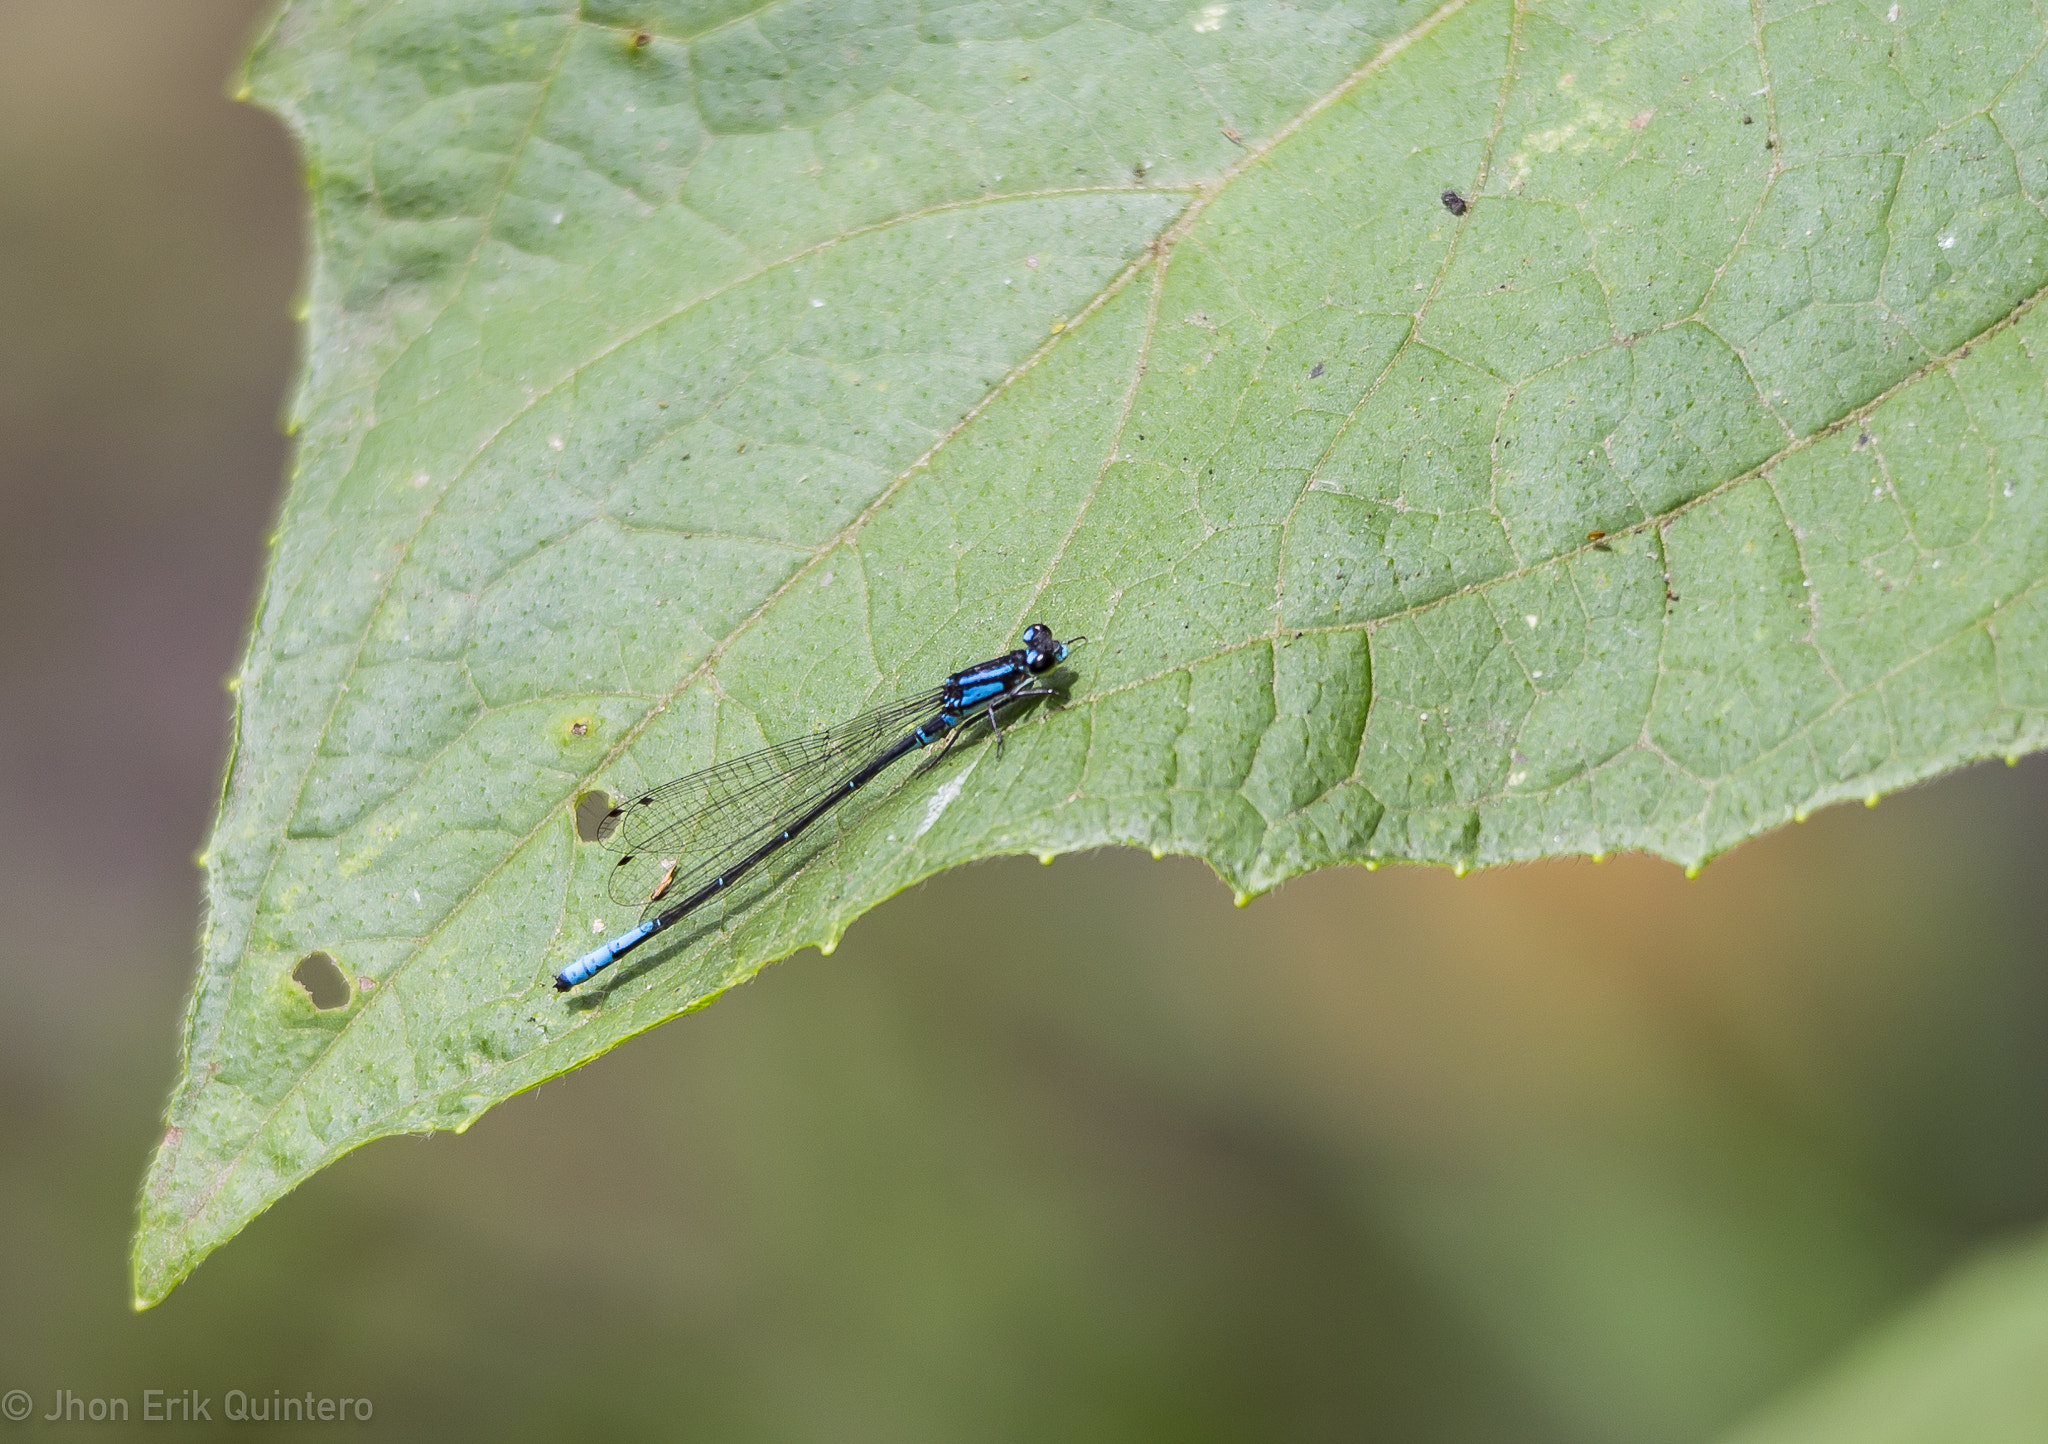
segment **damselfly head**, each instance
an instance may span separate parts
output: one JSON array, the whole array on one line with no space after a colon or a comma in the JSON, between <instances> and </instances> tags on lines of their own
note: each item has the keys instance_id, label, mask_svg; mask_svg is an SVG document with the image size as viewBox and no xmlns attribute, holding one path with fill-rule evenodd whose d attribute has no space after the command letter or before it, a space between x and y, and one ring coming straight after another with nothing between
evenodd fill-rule
<instances>
[{"instance_id":1,"label":"damselfly head","mask_svg":"<svg viewBox=\"0 0 2048 1444\"><path fill-rule=\"evenodd\" d=\"M1026 667L1034 674L1044 673L1065 659L1068 652L1068 645L1058 640L1050 628L1042 623L1034 623L1027 627L1023 635L1023 646Z\"/></svg>"}]
</instances>

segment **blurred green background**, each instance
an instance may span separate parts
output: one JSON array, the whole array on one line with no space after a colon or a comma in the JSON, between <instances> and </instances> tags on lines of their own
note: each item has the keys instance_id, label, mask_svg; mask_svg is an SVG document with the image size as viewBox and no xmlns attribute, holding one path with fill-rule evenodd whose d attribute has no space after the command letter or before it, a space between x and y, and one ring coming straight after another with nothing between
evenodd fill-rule
<instances>
[{"instance_id":1,"label":"blurred green background","mask_svg":"<svg viewBox=\"0 0 2048 1444\"><path fill-rule=\"evenodd\" d=\"M291 313L304 232L293 148L272 117L222 98L257 4L0 2L0 1088L0 1390L140 1397L145 1388L367 1396L389 1437L684 1437L716 1440L1303 1439L1704 1442L1755 1418L1753 1438L1912 1437L1913 1399L1941 1420L1943 1388L1985 1400L2048 1354L2048 1297L2035 1230L2048 1211L2048 975L2043 966L2048 765L1986 766L1866 810L1837 810L1744 848L1694 880L1642 858L1480 874L1337 871L1296 882L1241 912L1201 865L1119 853L972 867L903 896L859 923L833 957L798 957L711 1007L489 1114L468 1136L378 1143L325 1172L246 1231L153 1313L130 1314L125 1264L133 1194L159 1123L200 919L198 869L225 751L227 696L288 454L276 424L295 365ZM992 915L1021 921L967 957L949 945ZM2003 1378L1965 1387L1942 1346ZM1826 1390L1856 1398L1872 1424L1846 1426ZM2004 1398L2012 1438L2048 1422ZM2008 1250L1941 1292L1989 1244Z\"/></svg>"}]
</instances>

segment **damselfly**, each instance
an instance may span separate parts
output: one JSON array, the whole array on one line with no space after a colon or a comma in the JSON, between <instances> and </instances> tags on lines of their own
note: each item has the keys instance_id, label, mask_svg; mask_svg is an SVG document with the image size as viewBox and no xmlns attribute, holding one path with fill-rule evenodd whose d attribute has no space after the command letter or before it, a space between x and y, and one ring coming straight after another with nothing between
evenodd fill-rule
<instances>
[{"instance_id":1,"label":"damselfly","mask_svg":"<svg viewBox=\"0 0 2048 1444\"><path fill-rule=\"evenodd\" d=\"M908 753L944 741L928 768L948 753L971 723L984 718L1001 746L1000 711L1017 703L1058 694L1054 688L1029 684L1064 660L1081 638L1062 643L1043 623L1033 623L1023 633L1023 647L950 675L937 688L883 706L824 731L746 755L666 783L611 808L599 826L598 837L623 854L612 868L608 888L613 900L643 912L639 924L584 955L556 974L555 989L566 992L711 901Z\"/></svg>"}]
</instances>

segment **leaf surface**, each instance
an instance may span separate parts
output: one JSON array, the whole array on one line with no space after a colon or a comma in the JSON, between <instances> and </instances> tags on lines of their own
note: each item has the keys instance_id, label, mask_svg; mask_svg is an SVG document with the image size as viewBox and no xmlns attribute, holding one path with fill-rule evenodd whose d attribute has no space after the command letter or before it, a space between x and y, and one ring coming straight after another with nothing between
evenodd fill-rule
<instances>
[{"instance_id":1,"label":"leaf surface","mask_svg":"<svg viewBox=\"0 0 2048 1444\"><path fill-rule=\"evenodd\" d=\"M1337 861L1484 863L1633 847L1691 864L1807 809L2038 746L2048 697L2048 445L2036 299L2048 274L2048 95L2036 12L1986 0L1922 14L1853 3L1702 5L1070 0L925 9L896 0L777 0L759 7L650 0L296 0L256 49L250 88L302 137L316 226L297 461L243 671L182 1076L144 1194L134 1262L138 1301L151 1303L296 1180L375 1136L464 1126L493 1104L694 1006L940 868L994 854L1128 844L1203 857L1245 896ZM572 816L586 789L626 792L833 721L1004 649L1031 619L1086 636L1070 698L841 818L782 874L566 1003L547 987L552 970L625 923ZM291 974L315 950L355 982L347 1006L320 1013Z\"/></svg>"}]
</instances>

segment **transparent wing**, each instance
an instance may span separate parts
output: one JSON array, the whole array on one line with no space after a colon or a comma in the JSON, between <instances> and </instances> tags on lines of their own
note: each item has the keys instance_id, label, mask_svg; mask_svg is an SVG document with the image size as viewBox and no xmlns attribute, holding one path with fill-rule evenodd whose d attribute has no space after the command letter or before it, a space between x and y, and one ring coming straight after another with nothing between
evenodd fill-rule
<instances>
[{"instance_id":1,"label":"transparent wing","mask_svg":"<svg viewBox=\"0 0 2048 1444\"><path fill-rule=\"evenodd\" d=\"M608 892L621 905L650 911L664 899L686 896L694 883L710 877L726 862L744 856L829 791L839 780L939 708L941 693L936 689L883 706L817 733L736 758L657 786L614 807L599 828L600 840L623 854L610 873Z\"/></svg>"}]
</instances>

